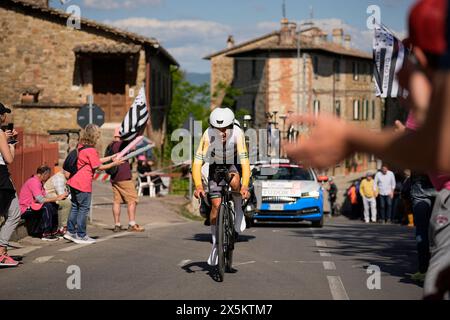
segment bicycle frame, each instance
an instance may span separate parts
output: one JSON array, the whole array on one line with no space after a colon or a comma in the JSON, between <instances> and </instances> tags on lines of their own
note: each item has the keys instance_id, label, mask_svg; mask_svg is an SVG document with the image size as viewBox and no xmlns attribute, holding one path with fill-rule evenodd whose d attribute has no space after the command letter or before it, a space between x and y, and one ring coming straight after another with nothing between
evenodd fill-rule
<instances>
[{"instance_id":1,"label":"bicycle frame","mask_svg":"<svg viewBox=\"0 0 450 320\"><path fill-rule=\"evenodd\" d=\"M232 265L232 258L234 247L234 222L235 214L231 205L232 201L231 193L229 184L231 179L230 180L228 169L224 168L218 168L216 172L218 176L218 181L222 181L218 184L222 187L222 193L220 209L219 209L216 228L218 243L218 251L219 261L218 265L220 281L223 281L225 271L231 271Z\"/></svg>"}]
</instances>

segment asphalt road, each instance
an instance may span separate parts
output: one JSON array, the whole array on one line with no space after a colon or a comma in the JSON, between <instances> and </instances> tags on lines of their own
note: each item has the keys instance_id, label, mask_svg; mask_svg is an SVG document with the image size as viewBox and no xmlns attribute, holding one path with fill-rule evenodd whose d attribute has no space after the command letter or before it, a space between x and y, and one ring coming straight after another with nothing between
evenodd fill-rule
<instances>
[{"instance_id":1,"label":"asphalt road","mask_svg":"<svg viewBox=\"0 0 450 320\"><path fill-rule=\"evenodd\" d=\"M198 222L190 222L154 227L141 234L130 234L126 232L114 235L109 229L91 229L90 236L99 236L100 242L86 246L75 245L64 240L38 249L26 254L19 268L0 269L0 300L7 299L192 299L234 300L249 299L291 300L371 299L421 299L422 288L409 280L409 274L415 273L416 257L413 230L394 225L367 225L340 217L327 220L324 229L312 229L308 223L297 225L263 225L251 228L242 235L235 251L234 262L237 273L227 274L223 283L216 283L213 270L205 263L211 247L209 229ZM367 284L369 276L367 268L370 264L380 267L380 288L369 290ZM81 289L68 290L67 279L73 275L67 273L68 266L79 266ZM374 277L369 283L377 284ZM68 283L76 284L71 277Z\"/></svg>"}]
</instances>

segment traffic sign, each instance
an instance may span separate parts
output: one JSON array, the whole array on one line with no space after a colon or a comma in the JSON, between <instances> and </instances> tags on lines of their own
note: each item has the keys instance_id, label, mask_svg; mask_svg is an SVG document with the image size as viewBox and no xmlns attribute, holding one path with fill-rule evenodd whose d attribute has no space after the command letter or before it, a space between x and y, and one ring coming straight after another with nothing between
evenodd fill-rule
<instances>
[{"instance_id":1,"label":"traffic sign","mask_svg":"<svg viewBox=\"0 0 450 320\"><path fill-rule=\"evenodd\" d=\"M93 104L91 105L86 105L79 110L77 114L77 122L80 127L84 129L87 125L91 123L95 124L100 127L104 124L105 120L105 115L104 111L98 106Z\"/></svg>"}]
</instances>

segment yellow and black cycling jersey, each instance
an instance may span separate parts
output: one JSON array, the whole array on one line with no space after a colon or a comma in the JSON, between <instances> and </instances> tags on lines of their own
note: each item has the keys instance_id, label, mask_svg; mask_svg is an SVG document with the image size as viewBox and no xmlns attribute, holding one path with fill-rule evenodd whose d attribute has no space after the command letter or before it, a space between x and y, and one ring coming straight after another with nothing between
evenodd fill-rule
<instances>
[{"instance_id":1,"label":"yellow and black cycling jersey","mask_svg":"<svg viewBox=\"0 0 450 320\"><path fill-rule=\"evenodd\" d=\"M201 171L201 167L205 162L211 165L218 164L235 165L240 164L242 171L242 184L244 187L248 187L250 178L250 166L249 157L246 145L244 132L236 124L232 127L234 128L227 131L227 137L225 142L222 141L222 138L219 130L209 127L204 133L201 140L193 162L192 173L195 186L197 188L202 186Z\"/></svg>"}]
</instances>

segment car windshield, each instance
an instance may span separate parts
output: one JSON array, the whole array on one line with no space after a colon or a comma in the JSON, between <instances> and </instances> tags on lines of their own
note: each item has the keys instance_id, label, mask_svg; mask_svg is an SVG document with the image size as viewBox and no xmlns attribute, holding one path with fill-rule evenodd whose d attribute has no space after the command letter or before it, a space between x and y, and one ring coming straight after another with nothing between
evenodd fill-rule
<instances>
[{"instance_id":1,"label":"car windshield","mask_svg":"<svg viewBox=\"0 0 450 320\"><path fill-rule=\"evenodd\" d=\"M262 167L255 170L254 175L257 180L292 180L311 181L315 181L314 176L311 170L305 169L298 167Z\"/></svg>"}]
</instances>

